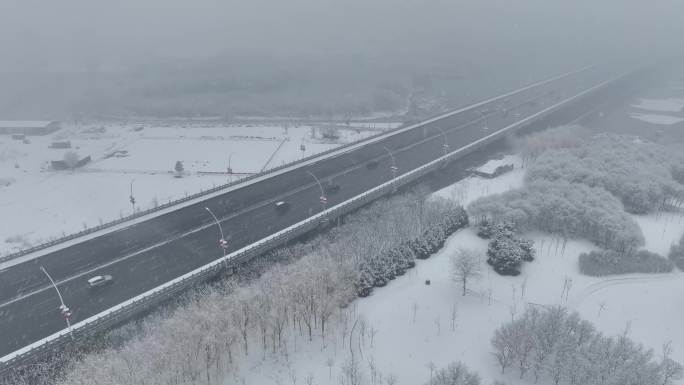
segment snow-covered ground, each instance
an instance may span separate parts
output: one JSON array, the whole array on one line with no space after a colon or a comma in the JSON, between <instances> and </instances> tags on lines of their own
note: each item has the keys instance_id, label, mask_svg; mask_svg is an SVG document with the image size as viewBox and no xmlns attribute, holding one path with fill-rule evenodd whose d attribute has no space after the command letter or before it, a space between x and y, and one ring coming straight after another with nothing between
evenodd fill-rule
<instances>
[{"instance_id":1,"label":"snow-covered ground","mask_svg":"<svg viewBox=\"0 0 684 385\"><path fill-rule=\"evenodd\" d=\"M309 126L266 126L254 124L238 126L216 123L145 122L129 123L67 124L54 134L42 137L29 137L30 144L0 135L0 215L5 225L0 227L0 255L105 222L173 200L255 173L288 163L377 133L377 129L342 129L338 131L340 139L333 142L322 139L319 131ZM77 171L50 171L49 166L51 160L62 160L66 151L74 151L82 157L91 156L92 162ZM72 149L53 149L48 146L55 140L71 141ZM183 163L185 177L173 178L173 170L177 160ZM134 208L129 201L131 182L136 203ZM226 174L229 160L234 175ZM383 125L383 129L399 125L395 123Z\"/></svg>"},{"instance_id":2,"label":"snow-covered ground","mask_svg":"<svg viewBox=\"0 0 684 385\"><path fill-rule=\"evenodd\" d=\"M653 111L668 112L684 112L684 99L676 98L650 99L642 98L632 105L632 107L647 110Z\"/></svg>"},{"instance_id":3,"label":"snow-covered ground","mask_svg":"<svg viewBox=\"0 0 684 385\"><path fill-rule=\"evenodd\" d=\"M672 125L684 122L684 116L680 115L684 112L684 99L678 98L648 99L642 97L630 106L637 111L629 114L631 118L655 125ZM647 111L650 113L643 113Z\"/></svg>"},{"instance_id":4,"label":"snow-covered ground","mask_svg":"<svg viewBox=\"0 0 684 385\"><path fill-rule=\"evenodd\" d=\"M684 335L680 323L684 313L681 294L684 290L684 274L680 272L656 275L634 275L605 278L587 277L579 273L577 260L580 253L596 248L586 241L570 240L565 243L549 235L533 233L525 236L535 241L536 261L525 264L519 277L502 277L492 271L483 261L487 242L477 237L471 227L455 233L440 252L425 261L419 261L415 269L389 283L387 287L375 290L372 296L353 301L354 317L366 322L365 334L358 345L362 354L360 361L366 382L370 384L371 362L385 377L390 374L396 376L398 384L422 384L428 381L432 364L439 368L453 361L461 361L481 375L486 385L495 379L507 380L510 384L531 384L531 378L520 380L516 371L510 370L502 376L493 356L490 341L495 329L528 306L560 304L579 311L582 317L596 324L599 330L609 335L616 335L628 329L631 337L658 352L663 343L671 341L674 349L673 359L684 362ZM303 380L310 375L316 384L339 384L343 364L349 359L349 348L338 331L335 339L310 343L299 341L297 351L286 358L250 357L250 363L242 366L226 383L260 384L265 383L285 384ZM519 158L508 157L485 166L490 167L514 161L516 170L494 179L467 178L434 194L466 204L481 196L505 191L522 185L524 174ZM684 214L665 214L634 217L646 236L646 249L663 254L684 234ZM483 256L481 278L469 285L469 295L462 297L456 284L451 280L449 259L460 247L478 250ZM564 286L570 290L564 295Z\"/></svg>"},{"instance_id":5,"label":"snow-covered ground","mask_svg":"<svg viewBox=\"0 0 684 385\"><path fill-rule=\"evenodd\" d=\"M664 115L654 114L632 113L629 117L643 121L647 123L659 125L673 125L682 122L684 122L684 118L679 117L675 116Z\"/></svg>"}]
</instances>

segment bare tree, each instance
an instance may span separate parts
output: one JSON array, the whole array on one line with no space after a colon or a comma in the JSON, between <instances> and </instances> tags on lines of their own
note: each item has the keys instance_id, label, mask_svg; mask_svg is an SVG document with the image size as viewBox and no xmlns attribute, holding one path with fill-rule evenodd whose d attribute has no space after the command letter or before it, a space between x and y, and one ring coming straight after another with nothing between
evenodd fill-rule
<instances>
[{"instance_id":1,"label":"bare tree","mask_svg":"<svg viewBox=\"0 0 684 385\"><path fill-rule=\"evenodd\" d=\"M451 257L452 276L455 281L461 283L462 287L462 295L465 296L467 291L467 282L472 279L478 278L481 274L480 259L476 251L467 249L460 249L456 254Z\"/></svg>"}]
</instances>

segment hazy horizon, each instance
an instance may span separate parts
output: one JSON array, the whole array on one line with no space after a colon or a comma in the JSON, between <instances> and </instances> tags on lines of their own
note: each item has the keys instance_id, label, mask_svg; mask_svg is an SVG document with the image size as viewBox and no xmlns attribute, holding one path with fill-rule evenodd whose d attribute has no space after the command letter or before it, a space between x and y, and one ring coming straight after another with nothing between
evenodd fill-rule
<instances>
[{"instance_id":1,"label":"hazy horizon","mask_svg":"<svg viewBox=\"0 0 684 385\"><path fill-rule=\"evenodd\" d=\"M238 99L254 98L268 90L280 94L273 101L255 100L249 106L230 109L273 113L271 104L281 113L288 110L282 94L301 95L331 106L342 102L320 94L320 88L331 92L342 83L348 93L357 93L351 83L367 84L369 78L404 86L408 78L429 73L437 66L442 77L465 77L485 83L489 77L510 77L508 87L591 63L614 62L627 66L629 62L674 53L677 46L672 41L682 30L677 16L684 13L684 6L673 0L649 4L634 0L572 1L525 0L513 4L504 0L402 0L296 0L285 3L273 0L238 1L124 0L112 2L80 0L49 2L10 0L0 5L0 42L4 58L0 63L0 79L5 85L0 92L0 115L7 117L26 116L70 116L74 113L101 113L132 114L131 107L122 102L144 96L142 114L167 114L175 108L167 98L185 97L186 89L201 90L202 100L187 103L200 105L192 114L223 113L219 107L203 107L209 104L230 105ZM220 87L221 102L215 98L217 91L197 82L197 77L209 82L229 82ZM293 110L313 109L309 100L295 101ZM166 100L150 96L159 94L161 88ZM357 90L361 93L378 93L374 90ZM523 77L517 67L527 68Z\"/></svg>"}]
</instances>

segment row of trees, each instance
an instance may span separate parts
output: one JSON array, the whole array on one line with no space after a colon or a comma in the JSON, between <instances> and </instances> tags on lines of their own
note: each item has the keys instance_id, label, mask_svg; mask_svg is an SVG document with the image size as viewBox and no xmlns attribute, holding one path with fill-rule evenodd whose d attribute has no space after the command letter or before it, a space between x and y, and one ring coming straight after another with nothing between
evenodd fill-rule
<instances>
[{"instance_id":1,"label":"row of trees","mask_svg":"<svg viewBox=\"0 0 684 385\"><path fill-rule=\"evenodd\" d=\"M503 373L507 368L517 368L521 379L530 374L537 381L542 378L550 381L557 385L561 383L576 385L668 385L682 378L682 365L670 359L671 349L668 344L663 347L662 357L656 361L653 352L635 343L627 337L627 332L616 337L607 337L598 332L590 322L580 319L577 313L570 313L562 307L553 307L547 308L529 307L521 316L497 329L492 339L493 353Z\"/></svg>"},{"instance_id":2,"label":"row of trees","mask_svg":"<svg viewBox=\"0 0 684 385\"><path fill-rule=\"evenodd\" d=\"M674 155L668 156L667 148L651 143L645 143L630 137L604 134L595 136L580 146L560 149L550 149L541 154L531 166L526 176L529 182L543 180L555 182L560 181L584 184L591 187L603 188L619 198L628 212L642 214L655 211L667 205L680 205L684 199L684 186L674 179L675 166L682 166L679 162L680 157Z\"/></svg>"},{"instance_id":3,"label":"row of trees","mask_svg":"<svg viewBox=\"0 0 684 385\"><path fill-rule=\"evenodd\" d=\"M578 183L540 181L527 184L522 188L480 198L469 205L468 210L470 218L480 223L485 220L487 224L507 222L514 223L516 229L520 231L539 230L569 238L586 238L602 247L619 251L634 249L644 243L644 238L640 228L624 211L621 204L617 199L602 188L594 188Z\"/></svg>"},{"instance_id":4,"label":"row of trees","mask_svg":"<svg viewBox=\"0 0 684 385\"><path fill-rule=\"evenodd\" d=\"M356 285L357 294L362 297L368 296L372 291L373 287L380 287L396 277L404 274L406 270L415 266L415 258L425 259L442 248L447 238L457 230L468 225L468 217L463 207L451 207L439 216L437 221L433 221L424 231L415 238L401 243L363 261L359 265L359 278Z\"/></svg>"},{"instance_id":5,"label":"row of trees","mask_svg":"<svg viewBox=\"0 0 684 385\"><path fill-rule=\"evenodd\" d=\"M614 274L645 273L661 273L673 271L674 265L672 262L661 255L644 250L624 252L618 252L611 250L598 250L580 254L579 259L579 265L580 271L584 274L592 276L602 276Z\"/></svg>"}]
</instances>

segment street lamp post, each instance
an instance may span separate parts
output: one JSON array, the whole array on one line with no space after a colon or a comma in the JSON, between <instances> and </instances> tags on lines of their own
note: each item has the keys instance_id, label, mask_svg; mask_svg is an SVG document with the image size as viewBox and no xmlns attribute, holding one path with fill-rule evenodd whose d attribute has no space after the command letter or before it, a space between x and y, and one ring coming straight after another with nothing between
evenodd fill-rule
<instances>
[{"instance_id":1,"label":"street lamp post","mask_svg":"<svg viewBox=\"0 0 684 385\"><path fill-rule=\"evenodd\" d=\"M392 179L396 178L396 173L398 172L398 168L396 162L396 161L392 153L387 147L383 146L383 147L389 155L391 159L392 163L392 165L390 168L390 169L392 173Z\"/></svg>"},{"instance_id":2,"label":"street lamp post","mask_svg":"<svg viewBox=\"0 0 684 385\"><path fill-rule=\"evenodd\" d=\"M444 144L443 142L442 147L444 155L446 155L448 152L449 148L448 139L446 134L444 130L443 131L440 127L436 127L441 133L444 139Z\"/></svg>"},{"instance_id":3,"label":"street lamp post","mask_svg":"<svg viewBox=\"0 0 684 385\"><path fill-rule=\"evenodd\" d=\"M135 180L136 179L132 179L130 182L130 191L129 200L132 206L133 213L135 213L135 207L136 199L134 198L133 191L133 184Z\"/></svg>"},{"instance_id":4,"label":"street lamp post","mask_svg":"<svg viewBox=\"0 0 684 385\"><path fill-rule=\"evenodd\" d=\"M229 183L232 182L232 177L233 171L231 165L231 160L234 153L230 153L228 158L227 175L228 173Z\"/></svg>"},{"instance_id":5,"label":"street lamp post","mask_svg":"<svg viewBox=\"0 0 684 385\"><path fill-rule=\"evenodd\" d=\"M41 264L40 268L43 273L47 276L58 295L60 302L60 306L59 308L62 314L66 321L69 332L72 339L74 339L71 325L70 320L72 313L68 307L64 303L62 295L54 281L44 267Z\"/></svg>"},{"instance_id":6,"label":"street lamp post","mask_svg":"<svg viewBox=\"0 0 684 385\"><path fill-rule=\"evenodd\" d=\"M223 251L223 254L225 258L226 254L228 246L228 242L225 238L220 221L218 219L211 210L207 207L204 208L209 212L209 213L215 221L219 229L220 233L219 246Z\"/></svg>"},{"instance_id":7,"label":"street lamp post","mask_svg":"<svg viewBox=\"0 0 684 385\"><path fill-rule=\"evenodd\" d=\"M312 172L308 171L307 172L308 174L312 176L318 185L320 190L321 196L320 194L319 200L321 204L325 207L327 203L327 197L326 197L324 189L320 181Z\"/></svg>"}]
</instances>

